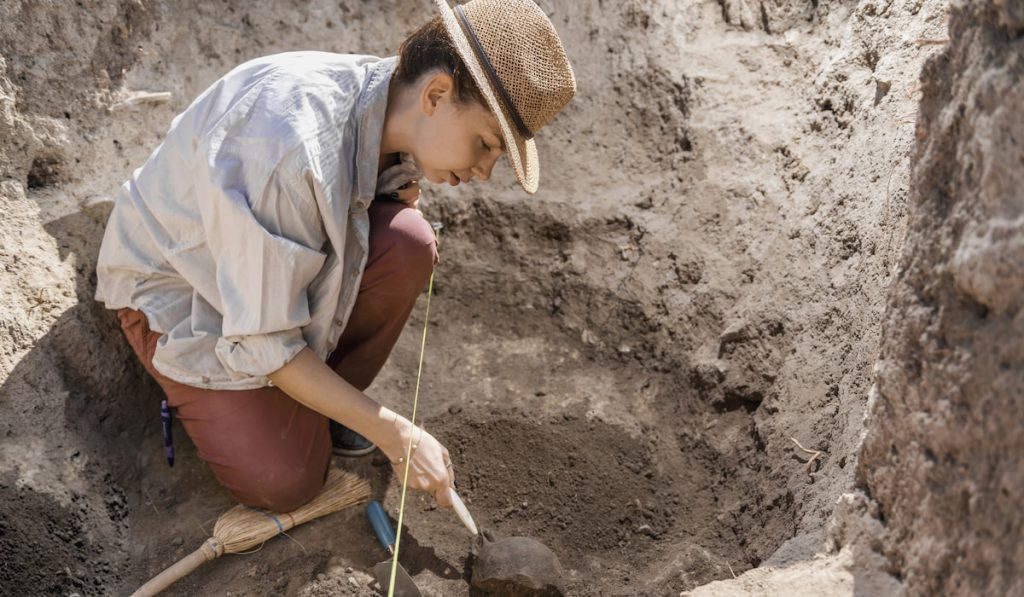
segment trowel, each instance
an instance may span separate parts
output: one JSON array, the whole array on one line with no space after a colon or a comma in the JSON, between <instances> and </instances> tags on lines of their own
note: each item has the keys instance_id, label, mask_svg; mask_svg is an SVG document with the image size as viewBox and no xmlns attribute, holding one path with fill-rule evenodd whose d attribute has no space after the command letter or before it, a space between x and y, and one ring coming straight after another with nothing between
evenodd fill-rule
<instances>
[{"instance_id":1,"label":"trowel","mask_svg":"<svg viewBox=\"0 0 1024 597\"><path fill-rule=\"evenodd\" d=\"M527 537L509 537L498 539L487 529L478 529L466 506L453 488L448 490L455 512L474 538L476 550L472 578L472 586L491 596L540 597L561 597L564 593L562 578L563 572L556 555L548 548L537 540Z\"/></svg>"},{"instance_id":2,"label":"trowel","mask_svg":"<svg viewBox=\"0 0 1024 597\"><path fill-rule=\"evenodd\" d=\"M379 501L373 500L367 504L366 512L371 525L379 542L392 557L375 565L373 570L377 580L381 587L384 594L388 593L393 565L394 552L396 537L388 517ZM393 596L398 597L423 597L405 568L399 563L396 568L394 591Z\"/></svg>"}]
</instances>

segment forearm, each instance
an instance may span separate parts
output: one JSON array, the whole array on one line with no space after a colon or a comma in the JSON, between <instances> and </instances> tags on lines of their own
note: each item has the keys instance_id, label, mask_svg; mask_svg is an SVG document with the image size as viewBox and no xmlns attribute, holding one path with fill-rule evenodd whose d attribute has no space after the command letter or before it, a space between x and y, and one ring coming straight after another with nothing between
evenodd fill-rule
<instances>
[{"instance_id":1,"label":"forearm","mask_svg":"<svg viewBox=\"0 0 1024 597\"><path fill-rule=\"evenodd\" d=\"M275 386L302 404L359 433L377 445L390 459L395 460L401 455L403 448L400 444L398 425L409 424L389 409L379 404L351 385L322 361L307 346L287 364L269 375Z\"/></svg>"}]
</instances>

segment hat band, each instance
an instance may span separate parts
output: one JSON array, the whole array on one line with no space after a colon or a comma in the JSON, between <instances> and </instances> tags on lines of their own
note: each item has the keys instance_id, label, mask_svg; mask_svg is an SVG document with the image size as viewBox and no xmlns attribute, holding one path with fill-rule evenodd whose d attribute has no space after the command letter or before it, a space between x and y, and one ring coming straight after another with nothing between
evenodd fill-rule
<instances>
[{"instance_id":1,"label":"hat band","mask_svg":"<svg viewBox=\"0 0 1024 597\"><path fill-rule=\"evenodd\" d=\"M494 69L471 24L465 14L461 5L456 4L454 10L463 28L471 42L475 52L483 67L490 81L508 110L510 116L520 135L527 140L533 139L534 135L527 127L524 122L501 80Z\"/></svg>"}]
</instances>

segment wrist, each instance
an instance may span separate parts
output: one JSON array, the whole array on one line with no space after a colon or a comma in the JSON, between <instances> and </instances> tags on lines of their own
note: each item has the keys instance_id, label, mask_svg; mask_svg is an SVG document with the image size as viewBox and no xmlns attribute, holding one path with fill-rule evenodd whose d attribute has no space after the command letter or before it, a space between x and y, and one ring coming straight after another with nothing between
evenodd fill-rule
<instances>
[{"instance_id":1,"label":"wrist","mask_svg":"<svg viewBox=\"0 0 1024 597\"><path fill-rule=\"evenodd\" d=\"M411 424L408 420L387 408L381 408L378 413L375 438L370 438L381 450L390 461L395 462L404 457L406 448L405 439L410 436Z\"/></svg>"}]
</instances>

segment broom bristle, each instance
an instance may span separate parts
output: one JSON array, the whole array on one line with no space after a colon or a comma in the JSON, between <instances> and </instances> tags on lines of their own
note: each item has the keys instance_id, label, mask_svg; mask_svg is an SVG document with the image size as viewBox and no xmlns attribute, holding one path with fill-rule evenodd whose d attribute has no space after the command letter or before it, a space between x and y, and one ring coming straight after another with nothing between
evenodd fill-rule
<instances>
[{"instance_id":1,"label":"broom bristle","mask_svg":"<svg viewBox=\"0 0 1024 597\"><path fill-rule=\"evenodd\" d=\"M225 553L239 553L258 546L275 536L305 522L369 500L371 495L369 483L357 475L331 468L324 486L320 493L308 503L289 513L280 513L238 505L227 511L218 518L213 531L213 539L223 544Z\"/></svg>"}]
</instances>

